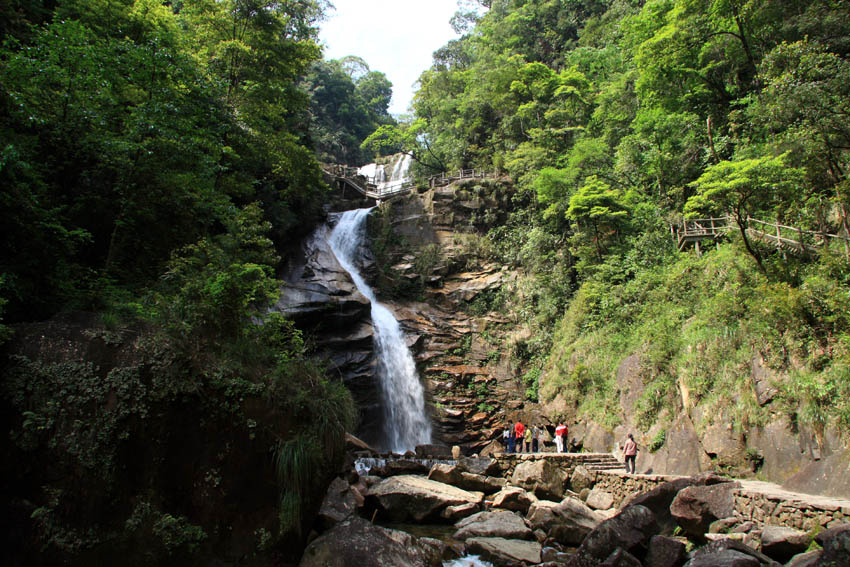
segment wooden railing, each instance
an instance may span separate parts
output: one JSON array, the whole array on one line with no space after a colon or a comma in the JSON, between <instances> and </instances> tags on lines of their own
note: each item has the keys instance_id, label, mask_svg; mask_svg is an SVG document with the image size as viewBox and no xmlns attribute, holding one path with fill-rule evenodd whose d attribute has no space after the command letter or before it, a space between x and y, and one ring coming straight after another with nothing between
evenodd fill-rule
<instances>
[{"instance_id":1,"label":"wooden railing","mask_svg":"<svg viewBox=\"0 0 850 567\"><path fill-rule=\"evenodd\" d=\"M684 249L689 243L694 243L698 250L701 241L709 238L716 239L725 234L734 227L730 217L723 217L685 220L680 227L671 226L671 230L674 238L677 242L679 251Z\"/></svg>"},{"instance_id":2,"label":"wooden railing","mask_svg":"<svg viewBox=\"0 0 850 567\"><path fill-rule=\"evenodd\" d=\"M847 235L833 234L825 232L804 230L798 227L789 226L747 217L747 234L752 238L772 245L780 250L794 254L809 255L818 254L824 249L837 244L842 246L846 255L850 256L850 239ZM671 226L671 231L680 251L684 249L689 243L693 243L699 252L700 242L707 239L717 239L738 227L730 216L722 217L685 220L681 226Z\"/></svg>"},{"instance_id":3,"label":"wooden railing","mask_svg":"<svg viewBox=\"0 0 850 567\"><path fill-rule=\"evenodd\" d=\"M496 173L478 169L462 169L452 173L447 173L445 172L439 175L431 176L429 179L429 187L432 188L445 186L455 181L463 179L480 178L493 177L497 175Z\"/></svg>"},{"instance_id":4,"label":"wooden railing","mask_svg":"<svg viewBox=\"0 0 850 567\"><path fill-rule=\"evenodd\" d=\"M391 197L407 193L414 184L412 181L407 181L401 180L396 182L380 183L375 183L375 178L368 178L359 174L358 168L336 164L326 164L322 166L325 173L334 178L338 183L352 187L364 196L378 200L384 200Z\"/></svg>"},{"instance_id":5,"label":"wooden railing","mask_svg":"<svg viewBox=\"0 0 850 567\"><path fill-rule=\"evenodd\" d=\"M850 252L850 240L847 236L816 231L810 231L795 227L764 221L750 217L748 221L748 233L757 239L771 243L781 250L801 254L815 254L835 243L843 244L845 253Z\"/></svg>"}]
</instances>

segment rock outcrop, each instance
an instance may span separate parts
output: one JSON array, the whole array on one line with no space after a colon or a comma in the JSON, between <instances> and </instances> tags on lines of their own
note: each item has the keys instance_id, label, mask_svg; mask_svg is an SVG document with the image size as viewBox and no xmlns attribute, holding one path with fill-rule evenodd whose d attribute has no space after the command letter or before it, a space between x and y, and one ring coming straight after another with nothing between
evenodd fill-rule
<instances>
[{"instance_id":1,"label":"rock outcrop","mask_svg":"<svg viewBox=\"0 0 850 567\"><path fill-rule=\"evenodd\" d=\"M367 502L372 501L382 512L385 517L397 521L411 520L419 522L428 519L438 519L443 510L450 506L469 504L480 505L483 501L483 494L479 492L469 492L450 485L437 482L419 476L402 475L388 478L370 488L367 494Z\"/></svg>"},{"instance_id":2,"label":"rock outcrop","mask_svg":"<svg viewBox=\"0 0 850 567\"><path fill-rule=\"evenodd\" d=\"M354 517L336 526L312 542L306 549L298 567L396 567L402 565L413 567L442 567L444 546L434 540L424 541L405 532L383 528L358 517Z\"/></svg>"},{"instance_id":3,"label":"rock outcrop","mask_svg":"<svg viewBox=\"0 0 850 567\"><path fill-rule=\"evenodd\" d=\"M528 528L522 518L513 512L502 510L479 512L460 521L456 524L457 530L454 535L454 539L463 540L473 537L495 537L526 540L533 539L532 530Z\"/></svg>"}]
</instances>

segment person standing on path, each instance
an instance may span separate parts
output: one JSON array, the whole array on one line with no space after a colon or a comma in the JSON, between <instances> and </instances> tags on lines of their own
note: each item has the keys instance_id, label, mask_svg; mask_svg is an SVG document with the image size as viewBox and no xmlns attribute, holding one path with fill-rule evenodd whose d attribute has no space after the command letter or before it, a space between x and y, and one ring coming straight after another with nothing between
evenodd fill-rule
<instances>
[{"instance_id":1,"label":"person standing on path","mask_svg":"<svg viewBox=\"0 0 850 567\"><path fill-rule=\"evenodd\" d=\"M564 446L565 432L567 431L567 427L562 422L555 428L555 435L556 449L557 453L564 453Z\"/></svg>"},{"instance_id":2,"label":"person standing on path","mask_svg":"<svg viewBox=\"0 0 850 567\"><path fill-rule=\"evenodd\" d=\"M525 450L528 454L532 452L532 427L526 427L524 436L525 440Z\"/></svg>"},{"instance_id":3,"label":"person standing on path","mask_svg":"<svg viewBox=\"0 0 850 567\"><path fill-rule=\"evenodd\" d=\"M503 447L504 452L509 452L509 446L510 432L511 428L510 425L506 422L502 437Z\"/></svg>"},{"instance_id":4,"label":"person standing on path","mask_svg":"<svg viewBox=\"0 0 850 567\"><path fill-rule=\"evenodd\" d=\"M524 437L525 427L519 419L518 419L514 427L518 448L517 452L522 452L523 448L523 441Z\"/></svg>"},{"instance_id":5,"label":"person standing on path","mask_svg":"<svg viewBox=\"0 0 850 567\"><path fill-rule=\"evenodd\" d=\"M538 452L540 447L539 442L540 437L541 433L541 427L535 425L532 429L532 452Z\"/></svg>"},{"instance_id":6,"label":"person standing on path","mask_svg":"<svg viewBox=\"0 0 850 567\"><path fill-rule=\"evenodd\" d=\"M636 455L638 450L637 445L631 433L629 433L623 449L625 458L626 473L635 474L635 469Z\"/></svg>"},{"instance_id":7,"label":"person standing on path","mask_svg":"<svg viewBox=\"0 0 850 567\"><path fill-rule=\"evenodd\" d=\"M508 446L507 453L514 453L515 449L515 441L516 441L514 428L508 425Z\"/></svg>"}]
</instances>

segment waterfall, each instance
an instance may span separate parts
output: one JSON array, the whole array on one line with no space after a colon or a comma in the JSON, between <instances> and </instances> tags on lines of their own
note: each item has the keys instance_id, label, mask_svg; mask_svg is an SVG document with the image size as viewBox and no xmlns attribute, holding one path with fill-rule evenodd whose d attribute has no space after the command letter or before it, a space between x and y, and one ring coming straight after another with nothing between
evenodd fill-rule
<instances>
[{"instance_id":1,"label":"waterfall","mask_svg":"<svg viewBox=\"0 0 850 567\"><path fill-rule=\"evenodd\" d=\"M365 242L367 218L372 209L359 209L344 212L328 238L329 245L343 268L348 271L357 288L371 303L371 314L374 330L374 341L378 363L377 373L384 403L384 441L388 450L399 453L414 449L416 445L431 443L431 426L425 412L424 390L419 378L413 358L406 344L399 324L389 309L379 303L374 292L365 281L355 264L360 250Z\"/></svg>"},{"instance_id":2,"label":"waterfall","mask_svg":"<svg viewBox=\"0 0 850 567\"><path fill-rule=\"evenodd\" d=\"M409 180L409 171L412 160L412 156L405 154L398 154L393 164L389 179L387 179L386 168L389 166L379 165L375 163L366 164L358 169L358 174L363 176L371 183L375 184L378 192L392 191L399 188Z\"/></svg>"},{"instance_id":3,"label":"waterfall","mask_svg":"<svg viewBox=\"0 0 850 567\"><path fill-rule=\"evenodd\" d=\"M404 181L407 179L408 173L412 159L411 155L405 154L400 155L393 168L389 182Z\"/></svg>"}]
</instances>

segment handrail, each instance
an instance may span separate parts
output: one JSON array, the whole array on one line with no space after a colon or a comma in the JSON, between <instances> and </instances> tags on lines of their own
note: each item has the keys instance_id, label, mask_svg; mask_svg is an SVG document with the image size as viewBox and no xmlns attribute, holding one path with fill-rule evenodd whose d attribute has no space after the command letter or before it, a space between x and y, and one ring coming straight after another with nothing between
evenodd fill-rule
<instances>
[{"instance_id":1,"label":"handrail","mask_svg":"<svg viewBox=\"0 0 850 567\"><path fill-rule=\"evenodd\" d=\"M454 181L463 179L480 178L493 177L497 176L497 173L489 171L476 169L461 169L455 174L444 172L438 175L431 176L429 179L429 187L445 186Z\"/></svg>"},{"instance_id":2,"label":"handrail","mask_svg":"<svg viewBox=\"0 0 850 567\"><path fill-rule=\"evenodd\" d=\"M803 252L817 252L819 247L828 247L831 242L840 241L844 242L846 252L850 255L850 237L845 235L806 230L796 227L765 221L751 217L747 217L747 231L755 237L773 242L779 248L784 246ZM699 240L710 237L717 238L734 227L730 216L683 220L679 228L671 224L674 241L678 240L678 246L681 251L687 242L694 242L698 244ZM783 229L794 232L794 238L790 238L782 233ZM808 235L810 242L805 242Z\"/></svg>"}]
</instances>

